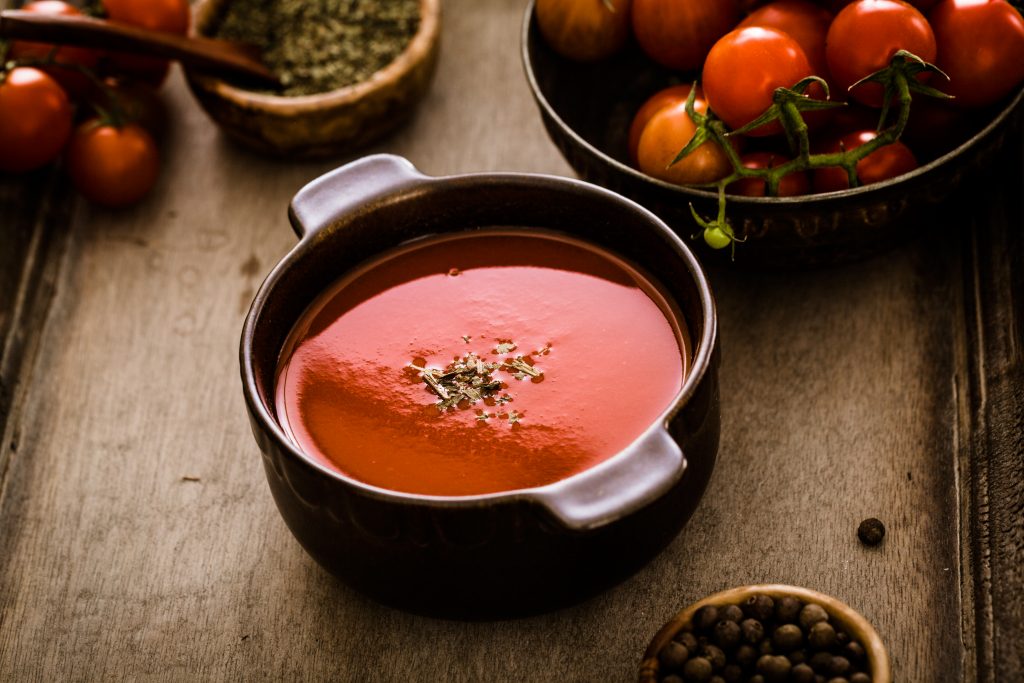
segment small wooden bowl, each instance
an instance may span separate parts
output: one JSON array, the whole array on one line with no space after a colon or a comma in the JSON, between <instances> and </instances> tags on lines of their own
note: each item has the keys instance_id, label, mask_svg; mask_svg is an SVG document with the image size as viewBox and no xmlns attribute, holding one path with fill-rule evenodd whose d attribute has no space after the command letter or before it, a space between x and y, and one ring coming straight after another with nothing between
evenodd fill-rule
<instances>
[{"instance_id":1,"label":"small wooden bowl","mask_svg":"<svg viewBox=\"0 0 1024 683\"><path fill-rule=\"evenodd\" d=\"M292 97L270 95L242 89L214 76L187 68L186 77L193 93L208 114L230 137L262 153L293 159L337 156L367 145L396 129L410 117L415 105L426 92L435 70L438 57L441 13L441 0L420 0L421 16L419 28L403 52L388 65L360 83L324 93ZM207 35L213 31L223 8L231 0L201 0L193 8L193 35Z\"/></svg>"},{"instance_id":2,"label":"small wooden bowl","mask_svg":"<svg viewBox=\"0 0 1024 683\"><path fill-rule=\"evenodd\" d=\"M888 654L878 634L865 618L846 604L833 597L805 588L780 584L742 586L722 591L704 598L684 609L658 631L647 648L640 666L639 683L657 683L660 664L656 655L675 635L692 622L693 615L703 606L716 605L741 604L754 594L766 594L774 599L789 596L807 603L820 604L828 613L831 620L842 624L850 635L865 647L872 683L893 683Z\"/></svg>"}]
</instances>

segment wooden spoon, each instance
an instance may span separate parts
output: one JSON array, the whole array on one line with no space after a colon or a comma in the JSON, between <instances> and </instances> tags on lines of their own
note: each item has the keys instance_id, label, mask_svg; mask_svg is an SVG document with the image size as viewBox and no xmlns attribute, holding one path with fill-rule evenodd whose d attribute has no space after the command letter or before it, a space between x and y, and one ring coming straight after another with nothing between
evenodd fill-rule
<instances>
[{"instance_id":1,"label":"wooden spoon","mask_svg":"<svg viewBox=\"0 0 1024 683\"><path fill-rule=\"evenodd\" d=\"M111 51L143 54L177 60L195 68L224 75L232 75L267 85L280 86L280 80L258 59L258 51L253 47L231 42L200 37L187 37L84 16L68 16L18 10L0 11L0 38L18 39L40 42L98 48Z\"/></svg>"}]
</instances>

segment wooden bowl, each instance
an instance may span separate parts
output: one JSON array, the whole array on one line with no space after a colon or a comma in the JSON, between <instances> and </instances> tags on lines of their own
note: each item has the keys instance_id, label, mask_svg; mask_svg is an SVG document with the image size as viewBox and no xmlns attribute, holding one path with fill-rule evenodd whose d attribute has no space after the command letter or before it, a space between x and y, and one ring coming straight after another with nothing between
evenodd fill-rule
<instances>
[{"instance_id":1,"label":"wooden bowl","mask_svg":"<svg viewBox=\"0 0 1024 683\"><path fill-rule=\"evenodd\" d=\"M1024 98L1024 86L1004 102L980 113L975 134L951 151L898 178L849 190L796 197L729 197L727 214L737 234L747 241L736 246L736 264L770 268L808 267L854 261L891 248L916 235L941 217L941 206L966 178L985 176L1012 126L1020 121ZM633 199L662 218L685 240L700 231L690 213L691 202L701 215L711 217L717 214L717 192L675 185L646 176L627 162L627 131L638 108L650 95L673 82L692 80L697 75L678 73L656 65L632 42L611 58L595 64L577 64L555 53L540 35L532 2L526 13L522 31L522 57L528 82L550 138L580 177ZM714 252L697 239L701 256L728 260L729 249Z\"/></svg>"},{"instance_id":2,"label":"wooden bowl","mask_svg":"<svg viewBox=\"0 0 1024 683\"><path fill-rule=\"evenodd\" d=\"M262 153L287 158L319 158L340 155L369 144L394 130L407 120L429 86L438 59L441 12L441 0L421 0L421 18L419 28L403 52L392 62L365 81L336 90L312 95L291 97L269 95L243 89L214 76L187 69L186 76L192 92L209 115L230 137ZM215 28L222 10L230 0L201 0L194 7L192 33L208 36Z\"/></svg>"},{"instance_id":3,"label":"wooden bowl","mask_svg":"<svg viewBox=\"0 0 1024 683\"><path fill-rule=\"evenodd\" d=\"M842 624L850 635L864 646L866 653L872 683L893 683L888 653L877 632L865 618L846 604L833 597L805 588L780 584L742 586L722 591L704 598L684 609L660 629L649 644L640 667L639 683L657 683L660 665L657 654L675 635L692 622L692 618L701 607L709 605L741 604L754 594L765 594L775 599L787 596L793 597L806 603L816 603L824 608L833 622Z\"/></svg>"}]
</instances>

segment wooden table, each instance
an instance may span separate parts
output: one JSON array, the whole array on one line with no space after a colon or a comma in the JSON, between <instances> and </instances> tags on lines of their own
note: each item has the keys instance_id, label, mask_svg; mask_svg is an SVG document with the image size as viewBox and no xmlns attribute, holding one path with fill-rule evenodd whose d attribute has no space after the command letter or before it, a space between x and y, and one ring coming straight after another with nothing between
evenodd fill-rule
<instances>
[{"instance_id":1,"label":"wooden table","mask_svg":"<svg viewBox=\"0 0 1024 683\"><path fill-rule=\"evenodd\" d=\"M579 606L532 618L484 623L442 622L381 607L329 577L298 547L274 508L245 416L238 377L237 344L243 317L259 281L295 241L284 214L289 199L302 184L341 162L281 163L261 159L228 143L199 110L176 73L164 91L172 113L161 180L147 201L123 212L104 211L75 199L58 169L0 180L0 638L0 680L511 680L630 681L649 637L677 610L709 592L743 583L780 580L835 594L868 616L888 644L898 681L1020 681L1024 671L1024 350L1021 144L1015 137L1001 163L1003 176L950 200L943 220L912 245L856 265L807 273L751 274L718 267L712 273L721 319L723 432L720 459L705 498L682 535L649 565L623 584ZM572 174L545 136L522 75L517 42L525 0L447 0L441 65L433 89L410 127L373 149L405 155L430 175L496 169ZM876 550L860 546L854 530L869 515L883 519L889 534Z\"/></svg>"}]
</instances>

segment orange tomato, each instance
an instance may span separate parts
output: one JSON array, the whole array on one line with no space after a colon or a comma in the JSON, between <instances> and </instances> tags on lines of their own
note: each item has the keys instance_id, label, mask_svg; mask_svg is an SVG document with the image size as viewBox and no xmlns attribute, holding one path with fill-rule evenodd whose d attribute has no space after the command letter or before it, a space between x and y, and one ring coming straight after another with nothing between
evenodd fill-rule
<instances>
[{"instance_id":1,"label":"orange tomato","mask_svg":"<svg viewBox=\"0 0 1024 683\"><path fill-rule=\"evenodd\" d=\"M686 111L685 101L662 109L653 115L641 134L637 151L639 169L644 173L655 178L678 185L686 185L710 183L727 176L733 169L726 153L716 142L710 140L701 145L686 157L677 163L670 165L672 161L691 139L696 131L696 125Z\"/></svg>"},{"instance_id":2,"label":"orange tomato","mask_svg":"<svg viewBox=\"0 0 1024 683\"><path fill-rule=\"evenodd\" d=\"M666 88L654 94L641 106L634 117L628 133L628 145L629 161L633 166L637 166L637 153L640 137L645 126L658 111L681 102L685 103L691 90L691 85L684 84ZM695 101L695 110L701 113L705 113L707 106L699 86Z\"/></svg>"},{"instance_id":3,"label":"orange tomato","mask_svg":"<svg viewBox=\"0 0 1024 683\"><path fill-rule=\"evenodd\" d=\"M583 62L597 61L615 54L625 43L629 34L630 0L536 0L536 13L539 29L547 42L556 52L572 60Z\"/></svg>"}]
</instances>

